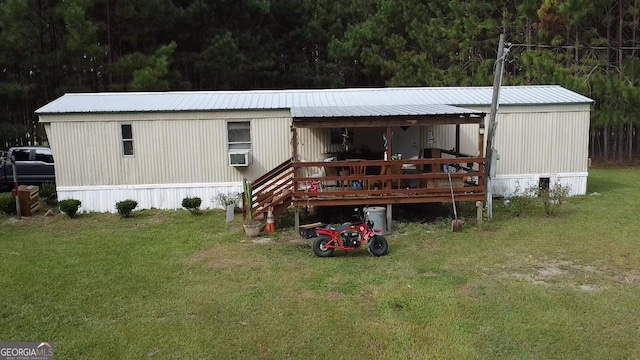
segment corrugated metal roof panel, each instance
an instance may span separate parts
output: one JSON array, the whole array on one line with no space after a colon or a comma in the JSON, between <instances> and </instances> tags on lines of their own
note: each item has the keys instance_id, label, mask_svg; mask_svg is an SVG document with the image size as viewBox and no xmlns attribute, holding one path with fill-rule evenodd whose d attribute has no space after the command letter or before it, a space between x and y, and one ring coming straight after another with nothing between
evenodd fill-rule
<instances>
[{"instance_id":1,"label":"corrugated metal roof panel","mask_svg":"<svg viewBox=\"0 0 640 360\"><path fill-rule=\"evenodd\" d=\"M276 90L197 92L97 93L67 94L42 107L35 112L39 114L64 113L127 112L161 112L227 110L244 109L255 110L342 106L419 105L485 106L490 104L492 95L492 87L463 87L441 88L417 87L419 88L367 88L312 90ZM576 104L593 103L591 99L556 85L542 86L506 86L501 89L500 105Z\"/></svg>"},{"instance_id":2,"label":"corrugated metal roof panel","mask_svg":"<svg viewBox=\"0 0 640 360\"><path fill-rule=\"evenodd\" d=\"M447 105L437 105L430 104L426 105L387 105L365 106L328 106L306 107L291 107L292 116L296 118L307 118L311 117L315 118L332 117L357 117L380 116L427 115L452 115L475 114L482 114L481 112Z\"/></svg>"}]
</instances>

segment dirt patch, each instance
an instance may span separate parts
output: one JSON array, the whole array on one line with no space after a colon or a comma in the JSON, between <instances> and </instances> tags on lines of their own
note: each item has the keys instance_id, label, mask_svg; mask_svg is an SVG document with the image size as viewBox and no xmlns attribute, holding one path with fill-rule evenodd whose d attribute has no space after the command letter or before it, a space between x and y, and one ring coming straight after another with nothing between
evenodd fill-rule
<instances>
[{"instance_id":1,"label":"dirt patch","mask_svg":"<svg viewBox=\"0 0 640 360\"><path fill-rule=\"evenodd\" d=\"M602 287L601 287L594 285L584 284L577 287L579 288L579 289L586 292L595 292L602 291Z\"/></svg>"},{"instance_id":2,"label":"dirt patch","mask_svg":"<svg viewBox=\"0 0 640 360\"><path fill-rule=\"evenodd\" d=\"M262 259L256 259L255 254L249 254L246 248L240 246L236 247L230 246L215 246L197 252L190 257L188 261L189 265L192 265L202 263L206 263L210 269L220 270L248 268L258 268L266 266L266 260Z\"/></svg>"},{"instance_id":3,"label":"dirt patch","mask_svg":"<svg viewBox=\"0 0 640 360\"><path fill-rule=\"evenodd\" d=\"M477 299L478 297L478 288L479 284L476 282L469 282L462 285L457 288L457 292L462 296L469 299Z\"/></svg>"},{"instance_id":4,"label":"dirt patch","mask_svg":"<svg viewBox=\"0 0 640 360\"><path fill-rule=\"evenodd\" d=\"M516 279L526 281L538 285L562 287L567 287L589 292L594 291L602 291L604 288L600 286L588 284L583 284L585 280L589 281L594 280L614 280L614 274L608 272L596 266L580 264L570 260L563 260L543 258L536 258L532 256L513 256L505 263L496 265L492 267L484 269L486 276L496 276L503 279ZM640 273L637 278L638 285L640 283ZM631 277L629 282L637 281Z\"/></svg>"},{"instance_id":5,"label":"dirt patch","mask_svg":"<svg viewBox=\"0 0 640 360\"><path fill-rule=\"evenodd\" d=\"M343 296L341 294L333 292L332 292L328 294L327 297L330 300L342 300L343 298Z\"/></svg>"},{"instance_id":6,"label":"dirt patch","mask_svg":"<svg viewBox=\"0 0 640 360\"><path fill-rule=\"evenodd\" d=\"M20 218L22 219L18 219L14 217L8 217L3 223L3 225L24 224L28 224L32 223L36 220L37 216L29 217L24 216Z\"/></svg>"},{"instance_id":7,"label":"dirt patch","mask_svg":"<svg viewBox=\"0 0 640 360\"><path fill-rule=\"evenodd\" d=\"M551 264L551 265L545 267L537 270L540 276L544 277L557 276L564 275L568 274L568 271L564 270L563 270L555 264Z\"/></svg>"},{"instance_id":8,"label":"dirt patch","mask_svg":"<svg viewBox=\"0 0 640 360\"><path fill-rule=\"evenodd\" d=\"M633 274L622 274L617 277L618 280L624 283L636 285L640 285L640 274L636 273L631 273Z\"/></svg>"},{"instance_id":9,"label":"dirt patch","mask_svg":"<svg viewBox=\"0 0 640 360\"><path fill-rule=\"evenodd\" d=\"M252 239L251 242L255 244L269 244L274 242L269 238L264 237L260 237L258 238Z\"/></svg>"},{"instance_id":10,"label":"dirt patch","mask_svg":"<svg viewBox=\"0 0 640 360\"><path fill-rule=\"evenodd\" d=\"M578 269L588 273L592 273L597 274L603 273L603 271L596 268L596 267L589 265L584 266L576 265L571 265L576 269Z\"/></svg>"},{"instance_id":11,"label":"dirt patch","mask_svg":"<svg viewBox=\"0 0 640 360\"><path fill-rule=\"evenodd\" d=\"M360 291L359 295L366 308L371 309L373 309L376 304L373 291L368 289L367 289Z\"/></svg>"},{"instance_id":12,"label":"dirt patch","mask_svg":"<svg viewBox=\"0 0 640 360\"><path fill-rule=\"evenodd\" d=\"M313 292L309 291L304 291L300 294L300 298L304 300L308 300L314 298L315 298L315 294Z\"/></svg>"},{"instance_id":13,"label":"dirt patch","mask_svg":"<svg viewBox=\"0 0 640 360\"><path fill-rule=\"evenodd\" d=\"M518 273L503 273L500 278L513 278L527 281L533 284L538 285L550 285L546 281L538 279L532 275L528 274Z\"/></svg>"}]
</instances>

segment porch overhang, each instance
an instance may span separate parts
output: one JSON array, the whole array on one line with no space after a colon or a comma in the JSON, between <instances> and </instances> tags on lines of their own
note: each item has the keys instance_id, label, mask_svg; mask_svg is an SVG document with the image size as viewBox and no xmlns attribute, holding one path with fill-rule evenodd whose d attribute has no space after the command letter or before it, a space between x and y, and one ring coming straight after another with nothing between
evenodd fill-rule
<instances>
[{"instance_id":1,"label":"porch overhang","mask_svg":"<svg viewBox=\"0 0 640 360\"><path fill-rule=\"evenodd\" d=\"M293 128L325 128L348 127L352 128L365 127L414 126L457 124L484 124L485 113L473 110L447 105L427 105L388 105L366 106L336 106L314 107L297 107L291 108Z\"/></svg>"}]
</instances>

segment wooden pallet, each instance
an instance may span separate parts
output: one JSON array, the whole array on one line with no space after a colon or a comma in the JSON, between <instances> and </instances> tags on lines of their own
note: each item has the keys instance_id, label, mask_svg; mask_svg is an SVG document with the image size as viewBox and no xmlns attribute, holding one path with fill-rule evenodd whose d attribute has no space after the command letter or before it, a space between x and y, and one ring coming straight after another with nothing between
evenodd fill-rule
<instances>
[{"instance_id":1,"label":"wooden pallet","mask_svg":"<svg viewBox=\"0 0 640 360\"><path fill-rule=\"evenodd\" d=\"M18 195L20 202L20 208L22 216L30 216L38 211L40 207L39 196L39 187L31 185L20 185L18 188Z\"/></svg>"}]
</instances>

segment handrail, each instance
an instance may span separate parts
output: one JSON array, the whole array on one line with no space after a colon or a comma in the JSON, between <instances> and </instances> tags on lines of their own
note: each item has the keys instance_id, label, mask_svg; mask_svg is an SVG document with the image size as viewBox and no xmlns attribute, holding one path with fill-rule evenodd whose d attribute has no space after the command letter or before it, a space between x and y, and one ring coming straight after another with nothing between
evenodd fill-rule
<instances>
[{"instance_id":1,"label":"handrail","mask_svg":"<svg viewBox=\"0 0 640 360\"><path fill-rule=\"evenodd\" d=\"M278 215L292 204L313 203L323 206L339 205L359 201L385 203L384 201L400 203L427 201L447 201L450 197L449 174L453 180L452 187L456 196L468 201L482 199L486 191L484 168L486 164L486 157L463 157L451 158L406 159L396 160L346 160L327 162L293 162L290 158L253 182L253 196L251 206L244 206L244 212L248 207L255 217L266 214L270 206L274 208L274 217ZM336 175L317 177L302 176L300 169L324 167L325 171L330 168L347 169L355 165L380 168L382 174L362 174ZM308 192L298 185L319 182L335 181L340 184L331 191ZM355 180L363 181L366 188L356 189L349 186ZM457 168L458 172L448 173L442 170L441 165L445 164ZM468 186L463 183L462 179L470 176L477 180L475 185ZM431 165L432 172L421 172L424 165ZM408 169L402 165L411 165Z\"/></svg>"},{"instance_id":2,"label":"handrail","mask_svg":"<svg viewBox=\"0 0 640 360\"><path fill-rule=\"evenodd\" d=\"M292 159L290 158L285 161L273 169L257 179L252 182L252 185L254 188L259 186L267 182L273 178L274 177L278 175L283 171L290 167L292 163Z\"/></svg>"},{"instance_id":3,"label":"handrail","mask_svg":"<svg viewBox=\"0 0 640 360\"><path fill-rule=\"evenodd\" d=\"M250 206L243 203L243 213L247 211L248 206L254 217L258 217L267 213L269 207L278 206L278 210L274 209L274 216L277 216L276 212L280 213L290 206L292 200L293 188L294 170L292 166L292 159L288 159L267 173L252 182L253 195Z\"/></svg>"},{"instance_id":4,"label":"handrail","mask_svg":"<svg viewBox=\"0 0 640 360\"><path fill-rule=\"evenodd\" d=\"M313 162L295 163L291 166L296 170L312 167L325 167L325 173L328 168L348 169L355 165L380 168L380 174L351 174L326 176L320 177L297 176L293 178L294 188L293 199L294 203L309 200L317 204L322 203L337 204L342 200L352 202L359 198L364 202L376 201L382 204L384 199L388 199L393 202L400 196L407 202L409 198L414 197L416 201L429 201L442 200L444 195L449 195L452 187L455 194L464 195L464 199L475 200L481 199L486 190L484 168L486 164L486 157L458 157L456 158L442 158L387 160L349 160L326 162ZM315 181L327 182L336 182L336 186L329 186L319 192L306 192L296 185ZM445 164L458 170L448 173L440 167ZM422 172L423 165L431 165L432 171ZM362 183L357 187L353 187L354 180ZM473 182L463 181L472 178ZM452 184L448 183L451 176Z\"/></svg>"},{"instance_id":5,"label":"handrail","mask_svg":"<svg viewBox=\"0 0 640 360\"><path fill-rule=\"evenodd\" d=\"M345 167L355 165L378 166L388 165L391 166L401 166L405 164L418 165L436 165L458 163L487 162L485 157L464 157L462 158L440 158L418 159L385 160L345 160L326 162L299 162L293 163L293 168L296 169L310 167Z\"/></svg>"}]
</instances>

